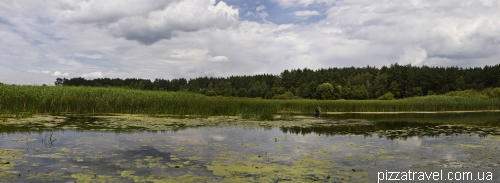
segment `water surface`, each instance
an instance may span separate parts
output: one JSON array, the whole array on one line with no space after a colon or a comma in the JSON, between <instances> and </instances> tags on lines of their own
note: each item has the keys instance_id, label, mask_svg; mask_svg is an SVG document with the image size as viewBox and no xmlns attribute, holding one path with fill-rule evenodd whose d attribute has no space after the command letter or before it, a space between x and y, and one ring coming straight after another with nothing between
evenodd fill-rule
<instances>
[{"instance_id":1,"label":"water surface","mask_svg":"<svg viewBox=\"0 0 500 183\"><path fill-rule=\"evenodd\" d=\"M475 121L471 121L466 124L449 124L453 117L444 117L444 121L421 122L430 116L412 116L406 120L391 115L393 120L379 116L380 121L368 116L330 116L322 120L331 121L331 125L323 125L304 127L266 126L217 126L189 128L180 128L176 130L155 130L133 129L122 130L99 128L99 122L93 118L70 118L56 126L0 126L0 182L26 182L30 181L71 182L194 182L342 182L366 182L368 174L366 170L373 168L499 168L499 163L500 131L495 123L495 115L485 115L484 119L476 114L471 114L476 117L460 116L460 118L475 119L478 125L472 125ZM94 128L78 129L63 129L69 125L83 125L89 123ZM361 122L352 119L368 119Z\"/></svg>"}]
</instances>

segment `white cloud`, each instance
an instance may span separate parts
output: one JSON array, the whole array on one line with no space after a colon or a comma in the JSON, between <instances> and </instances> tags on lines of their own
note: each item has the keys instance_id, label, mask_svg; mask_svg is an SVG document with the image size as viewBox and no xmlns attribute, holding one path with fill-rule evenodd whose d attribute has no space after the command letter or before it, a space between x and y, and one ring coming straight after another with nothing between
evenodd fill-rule
<instances>
[{"instance_id":1,"label":"white cloud","mask_svg":"<svg viewBox=\"0 0 500 183\"><path fill-rule=\"evenodd\" d=\"M295 10L307 10L312 12L297 12L297 15L313 15L317 11L327 15L325 19L305 24L275 24L267 20L272 13L273 20L282 17L290 18L290 14L279 15L271 6L254 7L249 14L263 21L248 21L239 19L237 5L230 6L222 2L195 0L147 0L146 4L134 0L117 2L108 0L60 0L48 1L28 0L24 1L2 0L0 6L0 77L3 83L53 84L55 77L50 74L93 77L109 77L132 78L191 78L209 76L223 77L233 75L248 75L265 73L278 74L285 69L353 66L358 67L369 65L382 66L396 62L437 66L473 66L496 65L500 59L500 24L498 20L500 5L498 1L420 0L371 1L365 0L342 1L312 0L275 0L282 7L289 7Z\"/></svg>"},{"instance_id":2,"label":"white cloud","mask_svg":"<svg viewBox=\"0 0 500 183\"><path fill-rule=\"evenodd\" d=\"M296 17L306 17L319 15L321 14L317 11L314 11L306 10L304 11L295 11L294 14Z\"/></svg>"},{"instance_id":3,"label":"white cloud","mask_svg":"<svg viewBox=\"0 0 500 183\"><path fill-rule=\"evenodd\" d=\"M205 56L208 52L208 50L206 49L171 49L168 54L164 54L164 56L174 58L180 59L184 59L201 60L205 58Z\"/></svg>"},{"instance_id":4,"label":"white cloud","mask_svg":"<svg viewBox=\"0 0 500 183\"><path fill-rule=\"evenodd\" d=\"M238 11L221 0L217 5L215 0L193 0L175 1L157 2L153 3L154 6L136 6L136 4L149 4L141 1L124 3L125 2L105 1L92 1L77 3L74 7L64 11L60 15L64 21L75 23L94 24L101 27L106 30L115 37L122 37L128 40L134 40L147 45L153 44L163 39L169 39L178 31L188 32L214 28L217 29L224 29L238 26L239 15Z\"/></svg>"},{"instance_id":5,"label":"white cloud","mask_svg":"<svg viewBox=\"0 0 500 183\"><path fill-rule=\"evenodd\" d=\"M42 74L50 74L51 72L52 71L38 70L28 70L27 72L31 73Z\"/></svg>"},{"instance_id":6,"label":"white cloud","mask_svg":"<svg viewBox=\"0 0 500 183\"><path fill-rule=\"evenodd\" d=\"M76 53L75 56L78 57L83 57L93 59L99 59L103 58L103 55L97 54L90 54Z\"/></svg>"},{"instance_id":7,"label":"white cloud","mask_svg":"<svg viewBox=\"0 0 500 183\"><path fill-rule=\"evenodd\" d=\"M81 77L88 78L100 78L104 77L102 73L103 72L92 72L90 73L86 73L81 75Z\"/></svg>"},{"instance_id":8,"label":"white cloud","mask_svg":"<svg viewBox=\"0 0 500 183\"><path fill-rule=\"evenodd\" d=\"M55 76L69 76L69 73L61 73L60 71L56 71L52 74L50 75Z\"/></svg>"},{"instance_id":9,"label":"white cloud","mask_svg":"<svg viewBox=\"0 0 500 183\"><path fill-rule=\"evenodd\" d=\"M310 6L314 4L318 4L331 5L338 1L339 0L272 0L276 2L280 5L280 6L286 8L298 6L302 6L305 7Z\"/></svg>"},{"instance_id":10,"label":"white cloud","mask_svg":"<svg viewBox=\"0 0 500 183\"><path fill-rule=\"evenodd\" d=\"M255 12L248 11L245 15L246 16L251 16L260 18L262 22L267 22L266 18L270 15L265 11L267 9L266 6L262 5L260 5L255 8Z\"/></svg>"},{"instance_id":11,"label":"white cloud","mask_svg":"<svg viewBox=\"0 0 500 183\"><path fill-rule=\"evenodd\" d=\"M229 58L228 58L225 56L216 56L210 59L212 62L229 62Z\"/></svg>"},{"instance_id":12,"label":"white cloud","mask_svg":"<svg viewBox=\"0 0 500 183\"><path fill-rule=\"evenodd\" d=\"M427 58L427 54L426 50L420 47L416 46L407 46L409 47L405 47L404 50L403 54L400 58L399 63L404 64L421 65L423 61Z\"/></svg>"}]
</instances>

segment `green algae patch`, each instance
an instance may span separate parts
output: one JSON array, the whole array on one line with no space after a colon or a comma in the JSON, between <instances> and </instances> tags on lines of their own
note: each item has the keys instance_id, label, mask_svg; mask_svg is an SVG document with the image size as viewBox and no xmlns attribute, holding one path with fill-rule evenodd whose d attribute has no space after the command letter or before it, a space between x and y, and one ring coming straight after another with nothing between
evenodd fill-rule
<instances>
[{"instance_id":1,"label":"green algae patch","mask_svg":"<svg viewBox=\"0 0 500 183\"><path fill-rule=\"evenodd\" d=\"M64 180L66 178L70 178L60 173L48 172L47 173L43 173L29 174L27 175L27 179L33 179L41 181L57 181Z\"/></svg>"},{"instance_id":2,"label":"green algae patch","mask_svg":"<svg viewBox=\"0 0 500 183\"><path fill-rule=\"evenodd\" d=\"M19 171L7 170L0 170L0 182L2 181L6 181L8 182L16 180L20 177L18 176L20 172Z\"/></svg>"},{"instance_id":3,"label":"green algae patch","mask_svg":"<svg viewBox=\"0 0 500 183\"><path fill-rule=\"evenodd\" d=\"M0 149L0 159L3 160L12 160L21 159L23 155L23 150L11 149Z\"/></svg>"},{"instance_id":4,"label":"green algae patch","mask_svg":"<svg viewBox=\"0 0 500 183\"><path fill-rule=\"evenodd\" d=\"M58 148L59 151L66 153L71 153L71 150L67 148L63 147L62 148Z\"/></svg>"},{"instance_id":5,"label":"green algae patch","mask_svg":"<svg viewBox=\"0 0 500 183\"><path fill-rule=\"evenodd\" d=\"M20 172L18 171L12 170L18 162L21 158L22 160L22 155L23 151L22 150L12 149L0 149L0 181L5 180L16 180Z\"/></svg>"},{"instance_id":6,"label":"green algae patch","mask_svg":"<svg viewBox=\"0 0 500 183\"><path fill-rule=\"evenodd\" d=\"M191 183L204 182L210 178L208 177L200 176L190 173L183 175L174 177L172 176L152 176L154 175L146 176L134 175L136 171L130 171L126 170L128 171L122 171L121 174L122 177L130 179L134 181L135 182L143 182L164 183Z\"/></svg>"},{"instance_id":7,"label":"green algae patch","mask_svg":"<svg viewBox=\"0 0 500 183\"><path fill-rule=\"evenodd\" d=\"M319 180L324 179L328 176L335 164L333 162L315 158L311 156L304 156L299 160L294 162L290 165L284 164L273 164L265 162L259 162L260 158L249 158L256 161L228 161L214 160L211 164L206 166L207 170L211 170L215 176L225 176L225 182L237 181L250 182L272 182L286 180L294 180L297 182L302 182L310 180Z\"/></svg>"},{"instance_id":8,"label":"green algae patch","mask_svg":"<svg viewBox=\"0 0 500 183\"><path fill-rule=\"evenodd\" d=\"M285 119L269 121L262 121L247 119L243 119L239 117L231 116L215 116L204 118L187 118L181 119L169 117L149 117L142 115L133 115L119 114L108 116L70 116L32 115L34 116L29 118L23 118L16 120L8 120L1 125L8 126L17 127L17 129L36 130L70 129L77 130L122 130L126 131L137 130L158 130L156 131L169 130L167 131L189 128L208 126L212 127L235 126L246 128L261 127L301 127L301 128L317 126L333 126L346 123L350 123L350 125L363 124L369 123L365 120L341 120L321 119L317 119L313 117L297 116Z\"/></svg>"},{"instance_id":9,"label":"green algae patch","mask_svg":"<svg viewBox=\"0 0 500 183\"><path fill-rule=\"evenodd\" d=\"M55 159L66 158L67 156L67 154L57 153L52 153L50 154L43 154L31 155L31 157L38 158L50 158Z\"/></svg>"},{"instance_id":10,"label":"green algae patch","mask_svg":"<svg viewBox=\"0 0 500 183\"><path fill-rule=\"evenodd\" d=\"M118 179L114 177L110 176L100 175L96 174L92 174L74 173L76 174L72 174L71 177L77 180L74 182L98 182L102 183L111 182L116 182Z\"/></svg>"},{"instance_id":11,"label":"green algae patch","mask_svg":"<svg viewBox=\"0 0 500 183\"><path fill-rule=\"evenodd\" d=\"M134 170L124 170L126 171L121 171L121 176L126 177L128 177L136 173L135 172Z\"/></svg>"},{"instance_id":12,"label":"green algae patch","mask_svg":"<svg viewBox=\"0 0 500 183\"><path fill-rule=\"evenodd\" d=\"M473 149L477 149L481 148L482 149L486 148L486 145L472 144L458 144L457 146L461 148Z\"/></svg>"}]
</instances>

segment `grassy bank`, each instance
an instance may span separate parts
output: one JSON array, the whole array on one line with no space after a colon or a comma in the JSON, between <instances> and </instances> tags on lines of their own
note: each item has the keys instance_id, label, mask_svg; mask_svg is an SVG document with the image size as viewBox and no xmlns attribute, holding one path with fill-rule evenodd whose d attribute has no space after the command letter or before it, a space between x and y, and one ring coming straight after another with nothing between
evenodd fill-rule
<instances>
[{"instance_id":1,"label":"grassy bank","mask_svg":"<svg viewBox=\"0 0 500 183\"><path fill-rule=\"evenodd\" d=\"M0 85L0 113L6 114L45 113L53 114L70 113L88 114L105 113L144 114L154 116L163 114L181 116L189 115L204 116L233 116L240 115L244 118L253 118L265 120L273 118L274 114L280 113L313 113L318 104L326 112L386 112L409 111L456 111L479 110L500 110L500 100L481 96L430 96L388 101L374 100L352 101L341 100L331 101L305 100L291 100L285 101L239 98L227 98L209 97L191 93L156 91L149 91L115 88L77 87L22 86L10 85Z\"/></svg>"}]
</instances>

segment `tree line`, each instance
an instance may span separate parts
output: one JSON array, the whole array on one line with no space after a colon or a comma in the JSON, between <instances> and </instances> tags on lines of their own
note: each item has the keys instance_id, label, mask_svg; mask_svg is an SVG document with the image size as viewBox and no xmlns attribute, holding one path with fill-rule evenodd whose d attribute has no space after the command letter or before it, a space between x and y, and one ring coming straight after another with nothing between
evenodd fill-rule
<instances>
[{"instance_id":1,"label":"tree line","mask_svg":"<svg viewBox=\"0 0 500 183\"><path fill-rule=\"evenodd\" d=\"M116 87L122 87L145 90L184 91L198 93L210 96L241 97L272 99L290 99L295 98L318 99L375 99L389 95L400 98L438 94L442 94L452 91L460 91L469 89L482 90L487 88L500 87L500 64L492 66L462 68L458 67L439 67L400 65L396 63L379 68L369 66L358 68L354 67L334 68L325 68L313 70L307 68L299 69L285 70L278 75L264 74L249 76L211 77L200 77L188 80L184 78L172 79L156 79L152 81L148 79L129 78L125 79L115 78L99 78L88 80L80 77L68 79L64 78L56 78L55 86L88 86L99 87L103 86Z\"/></svg>"}]
</instances>

